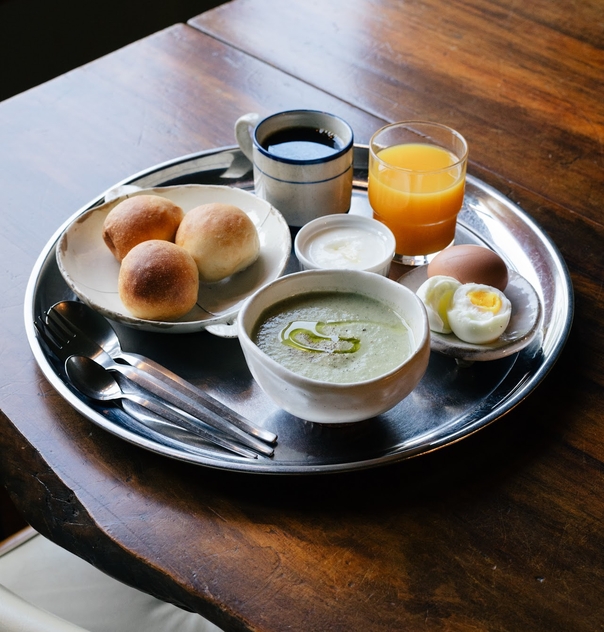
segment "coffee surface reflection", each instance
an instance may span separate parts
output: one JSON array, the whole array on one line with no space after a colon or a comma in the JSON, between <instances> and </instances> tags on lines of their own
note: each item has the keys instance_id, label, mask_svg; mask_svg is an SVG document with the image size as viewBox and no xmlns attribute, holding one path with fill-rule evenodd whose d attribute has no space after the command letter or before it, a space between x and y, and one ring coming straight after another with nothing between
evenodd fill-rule
<instances>
[{"instance_id":1,"label":"coffee surface reflection","mask_svg":"<svg viewBox=\"0 0 604 632\"><path fill-rule=\"evenodd\" d=\"M271 155L289 160L308 161L326 158L344 149L344 142L336 135L328 130L310 127L294 127L279 130L269 135L262 143L262 147Z\"/></svg>"}]
</instances>

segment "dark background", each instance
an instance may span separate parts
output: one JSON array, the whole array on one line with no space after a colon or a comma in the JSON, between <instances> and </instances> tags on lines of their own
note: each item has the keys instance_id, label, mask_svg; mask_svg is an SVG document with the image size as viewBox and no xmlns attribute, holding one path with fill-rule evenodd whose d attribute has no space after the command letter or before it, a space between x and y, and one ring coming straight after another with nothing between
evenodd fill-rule
<instances>
[{"instance_id":1,"label":"dark background","mask_svg":"<svg viewBox=\"0 0 604 632\"><path fill-rule=\"evenodd\" d=\"M179 22L185 22L190 18L223 3L227 0L104 0L100 3L87 0L0 0L0 101L33 87L159 30Z\"/></svg>"}]
</instances>

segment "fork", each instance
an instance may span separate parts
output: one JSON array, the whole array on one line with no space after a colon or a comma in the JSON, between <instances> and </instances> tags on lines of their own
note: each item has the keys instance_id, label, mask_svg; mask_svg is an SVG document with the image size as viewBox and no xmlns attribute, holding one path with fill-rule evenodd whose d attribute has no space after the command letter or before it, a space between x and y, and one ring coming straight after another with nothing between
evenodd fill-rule
<instances>
[{"instance_id":1,"label":"fork","mask_svg":"<svg viewBox=\"0 0 604 632\"><path fill-rule=\"evenodd\" d=\"M85 355L109 370L118 372L141 388L186 413L263 455L273 456L274 448L234 426L220 416L184 394L171 388L158 379L135 367L117 362L101 347L75 330L68 321L57 316L56 311L50 310L46 315L46 323L40 318L34 323L49 348L62 362L72 355Z\"/></svg>"}]
</instances>

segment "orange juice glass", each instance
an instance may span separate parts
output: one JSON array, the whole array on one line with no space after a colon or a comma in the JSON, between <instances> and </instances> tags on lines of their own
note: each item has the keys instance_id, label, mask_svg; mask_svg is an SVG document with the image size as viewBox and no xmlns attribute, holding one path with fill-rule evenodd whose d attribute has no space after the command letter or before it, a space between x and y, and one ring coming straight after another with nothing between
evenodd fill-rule
<instances>
[{"instance_id":1,"label":"orange juice glass","mask_svg":"<svg viewBox=\"0 0 604 632\"><path fill-rule=\"evenodd\" d=\"M422 265L429 262L436 254L454 242L457 217L463 203L466 174L468 150L466 141L458 132L444 125L421 121L407 121L389 125L377 131L370 140L369 152L368 197L375 218L390 228L396 237L396 252L394 260L407 265Z\"/></svg>"}]
</instances>

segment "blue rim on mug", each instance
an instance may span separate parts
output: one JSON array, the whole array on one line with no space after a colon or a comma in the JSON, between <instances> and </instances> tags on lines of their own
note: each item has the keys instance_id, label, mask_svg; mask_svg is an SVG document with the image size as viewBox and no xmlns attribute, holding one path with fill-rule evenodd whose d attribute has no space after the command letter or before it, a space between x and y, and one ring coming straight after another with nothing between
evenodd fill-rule
<instances>
[{"instance_id":1,"label":"blue rim on mug","mask_svg":"<svg viewBox=\"0 0 604 632\"><path fill-rule=\"evenodd\" d=\"M254 145L261 154L272 160L289 164L302 164L306 165L319 164L329 162L339 158L349 152L354 143L354 136L353 131L350 125L340 117L334 114L318 110L291 110L279 112L262 119L255 127L252 136ZM344 146L339 150L326 157L315 158L306 160L302 159L294 159L276 155L271 153L262 146L262 142L258 137L258 132L260 129L270 125L271 121L277 118L282 119L289 116L294 122L296 116L301 116L306 117L309 115L315 115L318 117L327 117L332 121L336 120L343 130L346 130L346 137L342 138L343 134L338 134L336 130L329 128L329 131L335 133L343 140ZM287 126L282 124L269 131L272 132ZM300 126L308 126L308 122L304 121Z\"/></svg>"}]
</instances>

